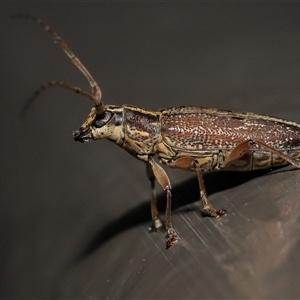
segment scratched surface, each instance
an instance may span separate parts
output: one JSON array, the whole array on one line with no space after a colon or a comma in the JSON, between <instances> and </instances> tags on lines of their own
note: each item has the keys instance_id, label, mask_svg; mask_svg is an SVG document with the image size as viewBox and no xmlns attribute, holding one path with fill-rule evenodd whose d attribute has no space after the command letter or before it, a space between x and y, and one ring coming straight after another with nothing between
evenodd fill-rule
<instances>
[{"instance_id":1,"label":"scratched surface","mask_svg":"<svg viewBox=\"0 0 300 300\"><path fill-rule=\"evenodd\" d=\"M19 122L16 117L22 104L41 82L60 79L88 90L88 83L40 27L27 21L12 21L7 17L13 13L28 13L42 17L60 34L93 75L102 89L104 103L120 105L126 103L152 109L183 105L194 105L269 114L299 123L300 37L300 3L106 3L24 3L0 3L1 101L0 120L2 129L0 209L0 298L113 299L236 298L299 298L300 240L300 171L288 167L270 172L240 173L229 172L206 174L205 181L211 204L224 208L230 213L220 220L213 220L202 215L197 201L199 194L196 177L191 173L165 168L173 184L173 223L180 237L179 246L165 251L165 231L150 234L150 192L144 165L131 157L124 151L105 141L83 145L72 141L71 133L79 127L90 110L90 102L65 90L51 89L42 95L23 121ZM158 189L159 211L164 215L165 195Z\"/></svg>"}]
</instances>

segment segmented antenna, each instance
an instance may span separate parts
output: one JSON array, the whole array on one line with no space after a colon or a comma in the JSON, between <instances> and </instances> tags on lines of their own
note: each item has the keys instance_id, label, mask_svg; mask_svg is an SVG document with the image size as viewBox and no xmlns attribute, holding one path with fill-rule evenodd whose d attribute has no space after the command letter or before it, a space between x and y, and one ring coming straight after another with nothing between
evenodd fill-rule
<instances>
[{"instance_id":1,"label":"segmented antenna","mask_svg":"<svg viewBox=\"0 0 300 300\"><path fill-rule=\"evenodd\" d=\"M92 94L89 93L77 87L68 84L61 81L53 81L45 83L41 86L25 104L21 112L20 117L24 116L25 113L30 106L39 94L44 90L49 87L57 86L69 89L90 99L94 102L96 108L96 112L99 116L104 110L104 105L101 100L102 96L101 91L98 85L89 72L76 56L74 54L60 36L49 27L45 22L40 19L30 15L20 14L11 16L11 18L16 19L26 19L31 20L39 25L46 31L51 35L55 43L65 52L72 62L83 74L87 79L92 89Z\"/></svg>"},{"instance_id":2,"label":"segmented antenna","mask_svg":"<svg viewBox=\"0 0 300 300\"><path fill-rule=\"evenodd\" d=\"M62 81L51 81L43 84L37 89L31 97L27 100L23 106L19 115L19 118L22 119L31 105L41 92L50 87L54 87L56 86L66 88L77 93L82 95L90 99L94 102L94 96L78 87L73 86L66 83Z\"/></svg>"}]
</instances>

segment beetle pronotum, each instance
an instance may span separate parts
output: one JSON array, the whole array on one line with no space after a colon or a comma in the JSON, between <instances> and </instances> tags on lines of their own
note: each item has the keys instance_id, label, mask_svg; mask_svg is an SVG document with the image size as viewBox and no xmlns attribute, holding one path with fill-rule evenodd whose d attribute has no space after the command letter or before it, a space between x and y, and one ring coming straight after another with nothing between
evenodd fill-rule
<instances>
[{"instance_id":1,"label":"beetle pronotum","mask_svg":"<svg viewBox=\"0 0 300 300\"><path fill-rule=\"evenodd\" d=\"M17 15L13 18L31 19L45 29L87 79L91 87L91 93L61 81L53 81L43 84L25 104L21 113L22 117L39 93L48 87L59 86L70 90L89 98L94 104L86 120L80 128L72 133L75 141L84 142L105 138L112 141L138 159L146 163L147 173L150 180L152 193L151 202L151 212L153 223L153 229L158 229L162 224L159 218L157 209L154 184L156 180L166 193L167 200L165 218L165 224L168 236L166 245L167 249L178 242L178 237L172 225L171 218L171 185L165 170L152 158L157 154L159 161L173 168L196 171L198 178L202 208L211 217L218 218L227 213L224 209L215 209L208 201L206 194L202 173L206 171L234 170L241 171L246 171L258 169L269 169L289 163L300 169L300 164L297 160L300 156L300 124L273 117L244 112L236 112L207 108L183 106L150 111L145 109L129 105L116 106L103 104L101 90L89 72L61 38L42 20L28 15Z\"/></svg>"}]
</instances>

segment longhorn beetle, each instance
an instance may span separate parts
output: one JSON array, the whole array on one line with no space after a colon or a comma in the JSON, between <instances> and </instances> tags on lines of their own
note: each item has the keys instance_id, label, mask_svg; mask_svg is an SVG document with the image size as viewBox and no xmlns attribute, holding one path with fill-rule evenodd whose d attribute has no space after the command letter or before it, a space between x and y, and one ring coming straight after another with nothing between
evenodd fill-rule
<instances>
[{"instance_id":1,"label":"longhorn beetle","mask_svg":"<svg viewBox=\"0 0 300 300\"><path fill-rule=\"evenodd\" d=\"M165 171L153 158L157 153L159 161L173 168L196 171L198 178L202 208L210 217L219 218L225 214L227 210L214 208L207 199L202 173L208 171L232 170L245 171L260 169L269 169L289 163L300 169L300 161L296 161L300 156L300 124L273 117L245 112L237 112L207 108L184 106L160 109L156 112L130 105L115 106L115 105L103 105L101 90L89 72L67 45L46 23L39 19L28 15L16 15L12 18L20 18L32 20L44 28L58 45L67 55L75 66L81 71L88 81L91 87L91 93L61 81L53 81L43 84L25 104L21 112L22 117L36 97L46 88L57 86L68 89L89 98L94 104L86 120L80 128L72 133L74 140L83 143L99 139L108 139L124 149L132 155L146 164L148 177L151 183L152 196L151 201L151 212L154 230L158 229L162 224L159 218L157 209L154 184L156 180L166 193L166 203L165 224L167 232L166 249L178 243L178 237L171 223L171 184Z\"/></svg>"}]
</instances>

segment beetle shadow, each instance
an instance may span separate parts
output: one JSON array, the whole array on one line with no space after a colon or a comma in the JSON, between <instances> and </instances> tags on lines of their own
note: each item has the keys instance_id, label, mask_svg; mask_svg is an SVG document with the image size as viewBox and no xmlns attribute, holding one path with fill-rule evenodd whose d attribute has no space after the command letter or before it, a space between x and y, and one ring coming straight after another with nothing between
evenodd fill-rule
<instances>
[{"instance_id":1,"label":"beetle shadow","mask_svg":"<svg viewBox=\"0 0 300 300\"><path fill-rule=\"evenodd\" d=\"M138 225L142 224L148 219L151 226L150 201L149 199L141 204L122 215L117 220L113 220L99 230L91 240L84 250L78 255L76 260L81 261L93 253L112 238L126 230ZM235 187L255 178L270 172L267 170L256 170L258 171L244 172L225 171L208 173L204 174L204 178L206 190L208 196L221 191ZM193 177L176 186L172 190L173 197L172 204L172 209L173 211L178 208L195 202L199 200L199 190L197 177ZM163 192L158 195L157 199L158 209L161 215L165 212L166 198L165 193ZM204 212L198 212L202 214L202 218L206 216Z\"/></svg>"}]
</instances>

